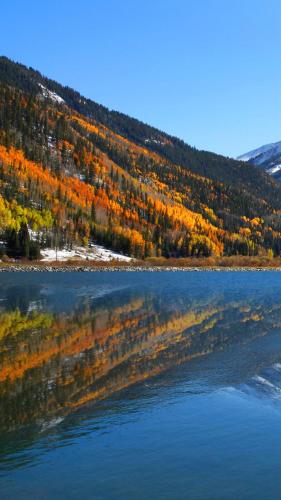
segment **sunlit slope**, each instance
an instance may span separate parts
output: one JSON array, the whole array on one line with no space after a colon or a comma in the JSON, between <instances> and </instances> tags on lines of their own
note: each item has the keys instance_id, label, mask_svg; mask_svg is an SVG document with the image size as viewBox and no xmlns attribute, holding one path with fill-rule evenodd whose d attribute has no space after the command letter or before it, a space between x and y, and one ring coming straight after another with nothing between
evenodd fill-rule
<instances>
[{"instance_id":1,"label":"sunlit slope","mask_svg":"<svg viewBox=\"0 0 281 500\"><path fill-rule=\"evenodd\" d=\"M281 242L281 226L279 220L281 204L281 188L274 180L254 167L212 154L198 151L165 134L121 114L112 112L82 97L77 93L43 77L38 73L0 57L0 134L0 229L3 239L9 243L11 231L16 232L26 223L41 246L70 246L77 243L87 245L91 240L127 254L142 258L148 256L174 256L238 254L265 254L269 251L279 255ZM181 156L178 151L183 150L187 153ZM221 175L223 165L225 176Z\"/></svg>"}]
</instances>

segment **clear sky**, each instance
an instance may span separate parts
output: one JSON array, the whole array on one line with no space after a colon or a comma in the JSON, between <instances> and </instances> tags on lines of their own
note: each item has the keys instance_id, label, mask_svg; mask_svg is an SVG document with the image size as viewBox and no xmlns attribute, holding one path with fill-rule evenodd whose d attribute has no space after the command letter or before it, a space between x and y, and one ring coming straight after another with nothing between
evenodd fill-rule
<instances>
[{"instance_id":1,"label":"clear sky","mask_svg":"<svg viewBox=\"0 0 281 500\"><path fill-rule=\"evenodd\" d=\"M281 140L281 0L55 0L10 0L1 2L0 50L2 54L37 69L48 76L77 89L86 96L109 107L124 112L181 138L191 145L231 156L235 156L266 143Z\"/></svg>"}]
</instances>

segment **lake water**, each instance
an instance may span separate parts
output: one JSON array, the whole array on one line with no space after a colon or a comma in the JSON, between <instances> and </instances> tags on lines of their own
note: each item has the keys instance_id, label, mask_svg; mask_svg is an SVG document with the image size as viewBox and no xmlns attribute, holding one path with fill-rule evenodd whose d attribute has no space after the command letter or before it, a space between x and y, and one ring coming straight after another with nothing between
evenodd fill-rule
<instances>
[{"instance_id":1,"label":"lake water","mask_svg":"<svg viewBox=\"0 0 281 500\"><path fill-rule=\"evenodd\" d=\"M103 273L0 273L0 498L16 500L35 499L222 499L281 499L281 272L221 272Z\"/></svg>"}]
</instances>

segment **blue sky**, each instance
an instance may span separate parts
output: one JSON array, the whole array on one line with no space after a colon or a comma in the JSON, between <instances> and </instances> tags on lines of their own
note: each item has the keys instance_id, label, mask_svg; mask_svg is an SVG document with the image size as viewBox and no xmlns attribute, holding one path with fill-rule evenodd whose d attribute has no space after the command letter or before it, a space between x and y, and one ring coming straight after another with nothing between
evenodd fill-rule
<instances>
[{"instance_id":1,"label":"blue sky","mask_svg":"<svg viewBox=\"0 0 281 500\"><path fill-rule=\"evenodd\" d=\"M10 0L1 3L1 16L0 45L2 54L40 70L44 74L76 89L86 96L113 109L120 110L181 138L191 145L231 156L235 156L266 143L281 140L281 2L277 0L70 0Z\"/></svg>"}]
</instances>

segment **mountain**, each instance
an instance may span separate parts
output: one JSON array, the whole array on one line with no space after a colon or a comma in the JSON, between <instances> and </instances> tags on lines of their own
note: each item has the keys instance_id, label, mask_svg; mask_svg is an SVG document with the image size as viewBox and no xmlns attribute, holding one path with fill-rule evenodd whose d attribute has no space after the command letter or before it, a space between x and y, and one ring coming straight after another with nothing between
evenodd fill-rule
<instances>
[{"instance_id":1,"label":"mountain","mask_svg":"<svg viewBox=\"0 0 281 500\"><path fill-rule=\"evenodd\" d=\"M268 144L242 155L237 158L237 160L242 161L248 162L254 165L258 166L266 171L270 175L274 177L279 180L281 180L281 141L274 143Z\"/></svg>"},{"instance_id":2,"label":"mountain","mask_svg":"<svg viewBox=\"0 0 281 500\"><path fill-rule=\"evenodd\" d=\"M39 257L40 248L71 248L77 244L86 246L93 242L138 258L158 256L175 257L241 254L246 255L265 254L269 251L279 256L281 245L281 184L260 169L251 164L196 149L180 140L124 114L109 109L82 96L78 92L45 77L33 69L14 62L4 57L0 57L0 238L5 252L12 256Z\"/></svg>"}]
</instances>

